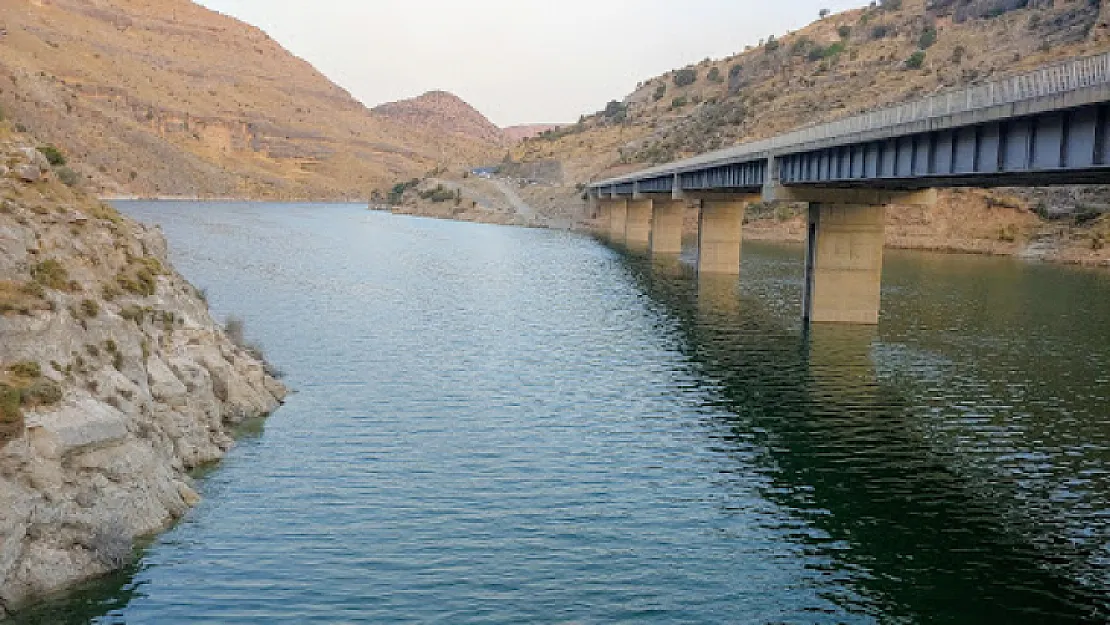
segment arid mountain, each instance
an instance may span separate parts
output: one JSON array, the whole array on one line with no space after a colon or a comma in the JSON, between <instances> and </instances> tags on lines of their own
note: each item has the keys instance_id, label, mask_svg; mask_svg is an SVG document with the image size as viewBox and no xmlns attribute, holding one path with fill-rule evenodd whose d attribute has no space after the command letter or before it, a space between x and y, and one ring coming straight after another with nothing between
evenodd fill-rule
<instances>
[{"instance_id":1,"label":"arid mountain","mask_svg":"<svg viewBox=\"0 0 1110 625\"><path fill-rule=\"evenodd\" d=\"M502 130L462 99L450 93L442 91L432 91L415 98L385 104L375 107L373 111L382 116L408 126L426 128L440 133L487 145L504 145L508 140Z\"/></svg>"},{"instance_id":2,"label":"arid mountain","mask_svg":"<svg viewBox=\"0 0 1110 625\"><path fill-rule=\"evenodd\" d=\"M1105 23L1110 19L1110 3L1085 0L887 0L875 6L828 16L799 31L768 40L733 57L705 61L646 80L633 94L576 124L525 143L513 153L517 160L562 159L570 182L582 182L608 173L638 168L770 136L811 123L833 120L893 103L915 99L943 89L975 84L1065 58L1110 50Z\"/></svg>"},{"instance_id":3,"label":"arid mountain","mask_svg":"<svg viewBox=\"0 0 1110 625\"><path fill-rule=\"evenodd\" d=\"M510 141L514 143L527 139L537 137L545 133L556 131L566 125L560 124L530 124L526 125L518 125L505 128L503 131Z\"/></svg>"},{"instance_id":4,"label":"arid mountain","mask_svg":"<svg viewBox=\"0 0 1110 625\"><path fill-rule=\"evenodd\" d=\"M445 135L435 127L371 111L302 60L293 56L260 30L185 0L3 0L0 5L0 72L0 106L15 123L60 146L91 190L112 194L302 198L364 198L375 188L387 188L393 181L446 165L462 165L504 155L499 136Z\"/></svg>"}]
</instances>

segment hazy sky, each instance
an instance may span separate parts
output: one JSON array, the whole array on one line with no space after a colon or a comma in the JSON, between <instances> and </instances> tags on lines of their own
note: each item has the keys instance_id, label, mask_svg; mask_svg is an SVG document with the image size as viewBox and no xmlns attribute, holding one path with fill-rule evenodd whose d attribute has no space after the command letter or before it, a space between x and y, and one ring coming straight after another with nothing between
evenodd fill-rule
<instances>
[{"instance_id":1,"label":"hazy sky","mask_svg":"<svg viewBox=\"0 0 1110 625\"><path fill-rule=\"evenodd\" d=\"M731 55L771 34L779 35L815 20L821 7L836 11L866 4L862 0L237 0L198 0L201 4L261 27L289 50L307 60L368 105L416 96L428 90L443 89L461 96L499 125L575 121L580 114L600 110L607 101L628 95L637 82L692 62Z\"/></svg>"}]
</instances>

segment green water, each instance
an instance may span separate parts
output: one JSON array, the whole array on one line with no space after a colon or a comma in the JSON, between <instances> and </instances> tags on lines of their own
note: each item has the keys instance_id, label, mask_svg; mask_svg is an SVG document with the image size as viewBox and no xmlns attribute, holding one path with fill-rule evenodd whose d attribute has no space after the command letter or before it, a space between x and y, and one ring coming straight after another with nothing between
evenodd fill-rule
<instances>
[{"instance_id":1,"label":"green water","mask_svg":"<svg viewBox=\"0 0 1110 625\"><path fill-rule=\"evenodd\" d=\"M687 264L649 262L572 234L393 217L346 206L123 204L124 211L164 227L181 271L206 290L216 312L240 314L299 393L201 482L205 501L184 522L151 544L133 569L21 616L20 623L1104 623L1110 615L1110 390L1110 275L999 259L892 252L885 267L882 321L878 328L799 327L802 248L748 244L741 279L695 281Z\"/></svg>"}]
</instances>

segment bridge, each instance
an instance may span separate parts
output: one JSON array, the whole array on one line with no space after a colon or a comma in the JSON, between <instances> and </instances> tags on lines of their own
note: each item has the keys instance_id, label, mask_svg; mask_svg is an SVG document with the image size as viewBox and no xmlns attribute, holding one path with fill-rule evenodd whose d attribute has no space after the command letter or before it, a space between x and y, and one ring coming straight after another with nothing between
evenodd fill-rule
<instances>
[{"instance_id":1,"label":"bridge","mask_svg":"<svg viewBox=\"0 0 1110 625\"><path fill-rule=\"evenodd\" d=\"M686 202L695 201L699 208L698 274L739 274L743 217L747 204L762 201L789 201L809 204L803 322L877 324L879 315L885 215L888 205L934 204L937 188L1110 184L1110 52L1039 68L1035 71L826 123L591 184L589 190L612 242L655 255L679 254Z\"/></svg>"}]
</instances>

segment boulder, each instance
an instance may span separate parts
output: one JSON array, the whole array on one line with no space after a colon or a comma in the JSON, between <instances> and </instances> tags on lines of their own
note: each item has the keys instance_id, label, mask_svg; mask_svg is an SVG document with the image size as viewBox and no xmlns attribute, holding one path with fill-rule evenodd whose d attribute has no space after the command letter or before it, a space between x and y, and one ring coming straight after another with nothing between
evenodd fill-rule
<instances>
[{"instance_id":1,"label":"boulder","mask_svg":"<svg viewBox=\"0 0 1110 625\"><path fill-rule=\"evenodd\" d=\"M20 180L27 183L35 183L42 179L42 174L39 168L33 165L29 165L25 164L18 167L17 171L17 175Z\"/></svg>"},{"instance_id":2,"label":"boulder","mask_svg":"<svg viewBox=\"0 0 1110 625\"><path fill-rule=\"evenodd\" d=\"M173 400L182 399L186 394L188 389L166 364L159 358L155 356L148 359L147 364L147 370L149 381L150 392L156 400L165 401L177 405Z\"/></svg>"},{"instance_id":3,"label":"boulder","mask_svg":"<svg viewBox=\"0 0 1110 625\"><path fill-rule=\"evenodd\" d=\"M85 398L49 412L37 411L29 413L26 417L26 422L28 437L35 449L42 457L58 459L75 450L122 440L128 435L127 420L124 414L109 405L90 398Z\"/></svg>"}]
</instances>

